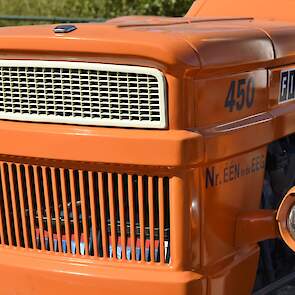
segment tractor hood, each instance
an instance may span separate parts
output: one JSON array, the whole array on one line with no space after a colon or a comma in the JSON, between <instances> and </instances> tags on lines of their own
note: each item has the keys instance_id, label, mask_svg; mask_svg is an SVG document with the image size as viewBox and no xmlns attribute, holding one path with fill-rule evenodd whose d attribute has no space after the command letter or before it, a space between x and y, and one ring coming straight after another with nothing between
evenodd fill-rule
<instances>
[{"instance_id":1,"label":"tractor hood","mask_svg":"<svg viewBox=\"0 0 295 295\"><path fill-rule=\"evenodd\" d=\"M183 72L189 68L198 69L210 69L248 65L256 66L274 60L275 54L272 41L266 32L258 26L252 18L214 18L208 19L198 18L129 17L115 19L101 24L76 24L77 30L70 33L60 34L54 33L55 25L48 25L20 27L8 27L0 29L0 59L29 59L33 55L34 59L63 60L97 60L105 62L144 65L151 65L172 72Z\"/></svg>"}]
</instances>

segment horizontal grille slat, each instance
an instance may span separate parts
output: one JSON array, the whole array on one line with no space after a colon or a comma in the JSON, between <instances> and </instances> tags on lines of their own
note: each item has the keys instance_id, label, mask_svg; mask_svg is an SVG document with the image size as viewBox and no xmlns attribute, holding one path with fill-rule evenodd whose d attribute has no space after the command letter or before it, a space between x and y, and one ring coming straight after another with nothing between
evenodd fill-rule
<instances>
[{"instance_id":1,"label":"horizontal grille slat","mask_svg":"<svg viewBox=\"0 0 295 295\"><path fill-rule=\"evenodd\" d=\"M165 79L162 73L155 69L143 67L117 65L86 63L37 61L14 61L0 60L0 118L16 120L89 125L106 126L153 128L167 128L166 108Z\"/></svg>"},{"instance_id":2,"label":"horizontal grille slat","mask_svg":"<svg viewBox=\"0 0 295 295\"><path fill-rule=\"evenodd\" d=\"M0 236L1 244L13 247L30 249L82 257L95 257L101 259L146 263L169 264L171 260L170 253L169 177L150 176L109 172L61 168L0 161L1 182L0 187Z\"/></svg>"}]
</instances>

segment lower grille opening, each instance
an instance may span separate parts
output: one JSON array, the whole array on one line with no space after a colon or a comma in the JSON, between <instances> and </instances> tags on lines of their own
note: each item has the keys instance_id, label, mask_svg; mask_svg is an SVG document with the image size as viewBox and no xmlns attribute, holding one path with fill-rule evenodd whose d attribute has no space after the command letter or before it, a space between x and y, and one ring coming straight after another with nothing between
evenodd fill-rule
<instances>
[{"instance_id":1,"label":"lower grille opening","mask_svg":"<svg viewBox=\"0 0 295 295\"><path fill-rule=\"evenodd\" d=\"M147 176L102 172L97 172L40 166L17 163L0 162L1 183L0 188L0 232L1 244L78 256L90 256L109 259L144 262L163 263L167 264L171 262L170 246L170 204L169 177Z\"/></svg>"}]
</instances>

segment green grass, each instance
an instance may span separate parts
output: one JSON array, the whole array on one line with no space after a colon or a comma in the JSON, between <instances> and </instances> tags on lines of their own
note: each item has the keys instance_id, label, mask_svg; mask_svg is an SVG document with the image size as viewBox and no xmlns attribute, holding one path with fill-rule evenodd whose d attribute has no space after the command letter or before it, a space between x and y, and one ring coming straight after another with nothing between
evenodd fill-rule
<instances>
[{"instance_id":1,"label":"green grass","mask_svg":"<svg viewBox=\"0 0 295 295\"><path fill-rule=\"evenodd\" d=\"M194 0L0 0L0 15L14 15L37 16L48 16L96 18L97 17L110 18L123 15L156 15L179 16L184 15ZM5 24L12 24L12 22L5 22Z\"/></svg>"}]
</instances>

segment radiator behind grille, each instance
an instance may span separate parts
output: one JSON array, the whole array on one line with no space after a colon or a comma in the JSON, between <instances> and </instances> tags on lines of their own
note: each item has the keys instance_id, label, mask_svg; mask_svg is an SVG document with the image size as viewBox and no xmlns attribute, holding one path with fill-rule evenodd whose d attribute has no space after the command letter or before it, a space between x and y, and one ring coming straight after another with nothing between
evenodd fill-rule
<instances>
[{"instance_id":1,"label":"radiator behind grille","mask_svg":"<svg viewBox=\"0 0 295 295\"><path fill-rule=\"evenodd\" d=\"M169 181L168 177L146 176L67 169L8 162L0 162L1 183L0 188L0 231L1 245L47 251L77 256L133 261L164 263L170 263L170 216L169 193Z\"/></svg>"}]
</instances>

